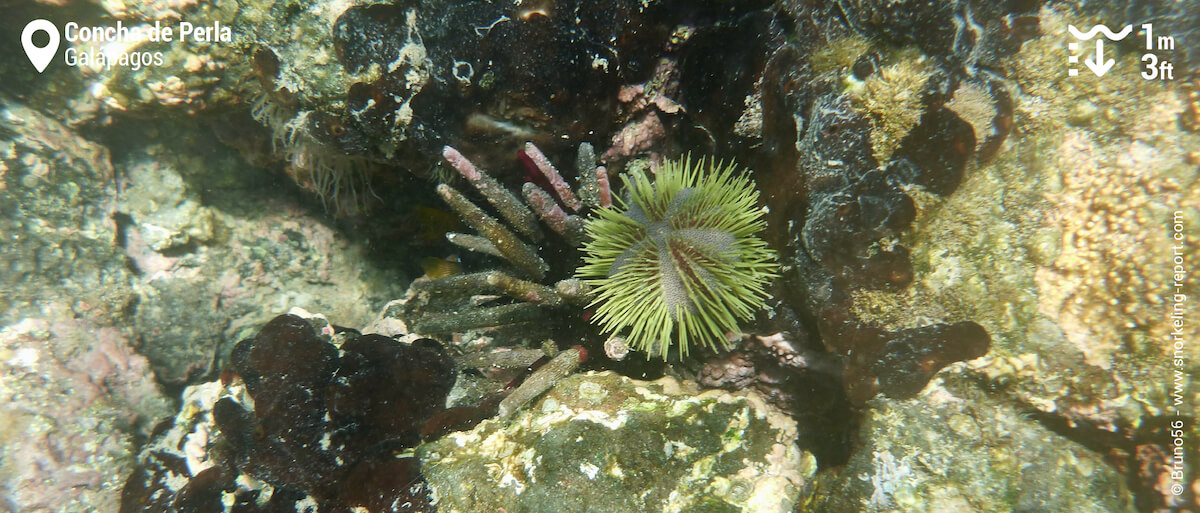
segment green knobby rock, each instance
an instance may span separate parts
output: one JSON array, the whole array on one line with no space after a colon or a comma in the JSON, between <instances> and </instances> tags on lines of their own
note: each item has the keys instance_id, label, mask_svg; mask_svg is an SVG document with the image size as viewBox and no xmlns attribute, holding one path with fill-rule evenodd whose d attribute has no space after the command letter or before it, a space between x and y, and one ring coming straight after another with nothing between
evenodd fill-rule
<instances>
[{"instance_id":1,"label":"green knobby rock","mask_svg":"<svg viewBox=\"0 0 1200 513\"><path fill-rule=\"evenodd\" d=\"M694 383L665 378L653 382L639 381L606 372L577 374L564 379L531 406L508 420L487 420L470 431L454 433L418 448L423 472L436 497L440 513L489 511L570 513L647 511L707 513L726 512L792 512L805 484L816 471L815 457L797 448L795 423L756 395L712 390L700 392Z\"/></svg>"}]
</instances>

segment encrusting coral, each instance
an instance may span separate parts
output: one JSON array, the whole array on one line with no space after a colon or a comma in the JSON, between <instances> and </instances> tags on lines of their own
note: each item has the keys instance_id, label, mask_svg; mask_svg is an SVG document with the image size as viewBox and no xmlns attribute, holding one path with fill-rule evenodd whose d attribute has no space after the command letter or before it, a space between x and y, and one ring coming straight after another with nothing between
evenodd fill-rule
<instances>
[{"instance_id":1,"label":"encrusting coral","mask_svg":"<svg viewBox=\"0 0 1200 513\"><path fill-rule=\"evenodd\" d=\"M658 170L654 183L641 172L624 178L627 200L618 200L618 208L602 208L586 225L585 263L576 274L595 287L596 322L609 334L629 330L627 341L631 347L665 359L673 345L685 356L690 345L699 344L712 349L728 349L727 333L739 334L738 321L749 319L766 297L765 285L775 274L774 254L756 234L765 227L753 183L732 165L686 159L668 162Z\"/></svg>"}]
</instances>

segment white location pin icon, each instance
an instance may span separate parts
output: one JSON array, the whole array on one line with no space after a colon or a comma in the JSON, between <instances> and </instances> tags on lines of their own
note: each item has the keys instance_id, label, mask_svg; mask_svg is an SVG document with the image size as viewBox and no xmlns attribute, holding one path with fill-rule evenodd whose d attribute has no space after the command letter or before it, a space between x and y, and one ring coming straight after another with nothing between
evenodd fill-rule
<instances>
[{"instance_id":1,"label":"white location pin icon","mask_svg":"<svg viewBox=\"0 0 1200 513\"><path fill-rule=\"evenodd\" d=\"M60 40L60 35L56 26L50 21L43 19L37 19L30 22L24 27L21 38L25 53L38 72L42 73L56 54ZM32 36L39 31L45 31L49 37L48 45L40 48L33 43Z\"/></svg>"}]
</instances>

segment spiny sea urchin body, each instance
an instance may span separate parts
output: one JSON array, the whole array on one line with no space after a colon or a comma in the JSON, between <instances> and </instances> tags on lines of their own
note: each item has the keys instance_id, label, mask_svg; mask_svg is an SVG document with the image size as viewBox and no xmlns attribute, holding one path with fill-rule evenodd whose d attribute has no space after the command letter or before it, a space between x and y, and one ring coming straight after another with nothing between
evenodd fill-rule
<instances>
[{"instance_id":1,"label":"spiny sea urchin body","mask_svg":"<svg viewBox=\"0 0 1200 513\"><path fill-rule=\"evenodd\" d=\"M655 181L640 173L625 177L626 198L615 208L603 208L587 223L584 264L577 274L594 286L596 314L593 320L609 333L624 332L631 347L665 359L673 343L684 356L693 343L715 349L727 349L727 332L738 332L738 321L749 319L766 298L765 283L776 275L775 255L756 234L764 228L763 213L757 205L758 194L751 180L732 166L702 160L694 164L689 160L669 162L658 171Z\"/></svg>"}]
</instances>

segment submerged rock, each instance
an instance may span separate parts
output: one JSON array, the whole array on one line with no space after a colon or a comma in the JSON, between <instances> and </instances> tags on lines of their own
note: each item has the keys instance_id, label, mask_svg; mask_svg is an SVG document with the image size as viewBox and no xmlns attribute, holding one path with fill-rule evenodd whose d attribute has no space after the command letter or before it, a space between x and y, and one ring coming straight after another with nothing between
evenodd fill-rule
<instances>
[{"instance_id":1,"label":"submerged rock","mask_svg":"<svg viewBox=\"0 0 1200 513\"><path fill-rule=\"evenodd\" d=\"M441 346L426 338L409 344L381 335L336 334L324 318L297 309L266 324L256 337L238 343L231 358L231 368L221 381L193 387L184 392L185 405L172 426L145 447L139 467L126 484L122 498L122 511L303 511L308 507L326 511L432 511L412 448L420 439L422 426L442 407L455 379L455 364Z\"/></svg>"},{"instance_id":2,"label":"submerged rock","mask_svg":"<svg viewBox=\"0 0 1200 513\"><path fill-rule=\"evenodd\" d=\"M248 337L277 310L293 306L324 312L349 326L365 324L380 304L402 292L406 279L369 261L367 247L323 220L319 212L305 206L294 189L290 195L284 179L244 163L233 150L223 147L201 124L187 122L123 124L124 153L115 166L122 187L117 197L120 243L134 271L132 281L139 300L129 313L142 341L141 352L149 358L161 380L174 384L211 375L235 341Z\"/></svg>"},{"instance_id":3,"label":"submerged rock","mask_svg":"<svg viewBox=\"0 0 1200 513\"><path fill-rule=\"evenodd\" d=\"M75 318L65 307L48 307L46 312L0 328L0 420L0 508L9 511L57 511L61 512L116 511L121 485L133 466L138 438L147 435L153 423L170 414L170 404L154 381L147 359L134 353L129 340L118 330Z\"/></svg>"},{"instance_id":4,"label":"submerged rock","mask_svg":"<svg viewBox=\"0 0 1200 513\"><path fill-rule=\"evenodd\" d=\"M891 330L910 328L920 320L977 322L993 336L990 354L969 363L965 369L991 385L994 396L1031 411L1069 437L1109 456L1116 467L1133 477L1139 445L1165 446L1167 423L1177 415L1194 417L1200 396L1194 389L1173 397L1173 374L1197 375L1200 345L1174 343L1200 337L1194 322L1175 326L1172 320L1195 318L1196 281L1182 280L1177 290L1173 258L1195 263L1200 257L1196 245L1171 239L1177 229L1189 241L1200 218L1200 171L1195 165L1200 135L1186 131L1187 93L1171 86L1161 87L1134 78L1136 55L1121 55L1117 66L1129 75L1101 80L1088 72L1070 78L1049 52L1055 51L1068 22L1078 24L1079 15L1060 5L1041 11L1046 36L1027 42L1013 62L1009 76L1020 85L1015 101L1016 134L994 160L974 166L957 192L943 200L929 195L918 196L919 217L901 242L912 248L913 283L898 294L861 290L852 297L855 315ZM1148 481L1138 495L1143 510L1187 504L1188 497L1161 497ZM1081 122L1080 105L1105 106ZM1179 302L1173 293L1183 293L1189 300Z\"/></svg>"},{"instance_id":5,"label":"submerged rock","mask_svg":"<svg viewBox=\"0 0 1200 513\"><path fill-rule=\"evenodd\" d=\"M1132 497L1122 475L1103 461L1102 456L1050 432L1015 409L985 395L969 382L945 383L939 380L914 399L900 400L881 397L872 400L859 435L865 443L835 478L822 480L821 495L813 511L832 513L901 511L914 513L950 511L999 512L1027 511L1134 512Z\"/></svg>"},{"instance_id":6,"label":"submerged rock","mask_svg":"<svg viewBox=\"0 0 1200 513\"><path fill-rule=\"evenodd\" d=\"M1046 56L1073 15L1058 8L1043 10L1047 36L1029 42L1016 59L1012 77L1022 85L1015 114L1022 131L996 159L973 170L957 193L943 200L922 195L915 229L901 240L913 248L914 283L899 294L859 291L854 296L855 314L893 330L910 327L917 319L976 321L994 336L992 352L971 364L971 370L996 384L1003 394L1030 408L1128 436L1151 420L1175 413L1168 405L1174 316L1195 317L1195 302L1185 301L1174 311L1172 265L1176 244L1169 238L1176 224L1191 232L1200 220L1200 174L1191 155L1200 147L1200 136L1179 128L1186 105L1182 91L1125 80L1101 81L1087 73L1068 78L1057 61ZM1085 99L1107 107L1086 126L1076 126L1071 115ZM1200 348L1184 343L1178 357L1188 363L1179 370L1195 375ZM1195 245L1183 244L1180 255L1189 263L1200 259ZM1188 341L1198 337L1196 324L1184 324L1180 335ZM1178 291L1190 297L1198 292L1194 282L1184 281ZM1126 56L1120 65L1132 70L1136 56ZM1196 395L1188 400L1194 413Z\"/></svg>"},{"instance_id":7,"label":"submerged rock","mask_svg":"<svg viewBox=\"0 0 1200 513\"><path fill-rule=\"evenodd\" d=\"M113 242L117 236L111 217L115 192L114 171L107 148L82 138L73 130L33 109L0 96L0 231L3 235L0 243L0 323L19 320L22 315L42 310L52 295L65 304L77 315L110 322L121 317L134 299L123 257Z\"/></svg>"},{"instance_id":8,"label":"submerged rock","mask_svg":"<svg viewBox=\"0 0 1200 513\"><path fill-rule=\"evenodd\" d=\"M637 381L608 372L579 374L564 379L538 401L509 420L488 420L469 431L453 433L418 448L423 470L442 513L489 511L565 512L600 511L791 512L817 466L814 457L796 447L796 423L752 393L732 394L721 391L698 392L694 383L665 378L653 382Z\"/></svg>"},{"instance_id":9,"label":"submerged rock","mask_svg":"<svg viewBox=\"0 0 1200 513\"><path fill-rule=\"evenodd\" d=\"M35 110L0 96L0 371L0 498L0 509L16 511L115 511L120 485L131 467L137 439L147 434L155 420L169 414L169 403L158 387L146 359L133 351L136 342L123 322L136 298L120 248L114 243L118 231L111 218L115 187L108 149L85 139L69 128Z\"/></svg>"},{"instance_id":10,"label":"submerged rock","mask_svg":"<svg viewBox=\"0 0 1200 513\"><path fill-rule=\"evenodd\" d=\"M211 242L215 235L214 217L212 209L201 204L200 195L190 188L166 154L166 148L158 148L159 155L152 154L136 157L123 165L127 187L119 196L119 209L130 216L141 240L152 250L160 253L183 249L188 246Z\"/></svg>"}]
</instances>

